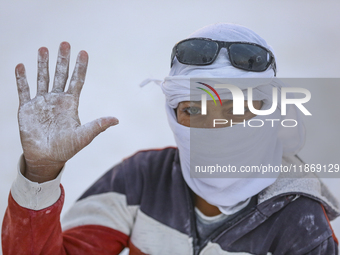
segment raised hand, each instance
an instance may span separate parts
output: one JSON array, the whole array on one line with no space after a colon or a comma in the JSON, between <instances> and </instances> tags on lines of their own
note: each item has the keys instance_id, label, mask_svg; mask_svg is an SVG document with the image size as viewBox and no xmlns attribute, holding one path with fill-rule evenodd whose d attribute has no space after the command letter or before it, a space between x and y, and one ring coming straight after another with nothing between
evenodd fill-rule
<instances>
[{"instance_id":1,"label":"raised hand","mask_svg":"<svg viewBox=\"0 0 340 255\"><path fill-rule=\"evenodd\" d=\"M100 118L84 125L81 125L78 115L78 108L80 92L84 83L88 61L88 55L85 51L81 51L78 55L75 68L69 84L68 90L64 92L68 76L70 52L70 46L66 41L60 44L52 92L48 92L49 83L48 60L48 49L44 47L40 48L38 52L38 67L37 94L35 98L30 99L29 87L27 82L24 65L19 63L15 69L20 104L19 108L18 117L21 141L24 153L26 163L26 167L24 175L30 180L38 182L44 182L55 178L65 163L79 151L86 146L100 133L104 131L109 127L118 124L118 120L113 117Z\"/></svg>"}]
</instances>

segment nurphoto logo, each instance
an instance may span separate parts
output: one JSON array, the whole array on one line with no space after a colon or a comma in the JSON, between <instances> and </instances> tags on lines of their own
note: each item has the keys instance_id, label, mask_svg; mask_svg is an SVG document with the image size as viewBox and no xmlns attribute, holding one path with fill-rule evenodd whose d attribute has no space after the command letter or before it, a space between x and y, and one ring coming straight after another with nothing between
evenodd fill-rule
<instances>
[{"instance_id":1,"label":"nurphoto logo","mask_svg":"<svg viewBox=\"0 0 340 255\"><path fill-rule=\"evenodd\" d=\"M207 89L210 89L217 97L221 106L222 106L222 101L219 95L215 89L228 89L232 95L233 105L233 115L244 115L245 113L244 101L245 101L244 95L241 89L234 85L230 84L216 84L213 88L212 86L202 82L197 82L197 83L206 87L207 88L195 87L207 93L205 93L201 94L201 115L207 115L207 94L210 96L216 105L218 105L212 93ZM310 91L304 88L292 87L281 87L281 115L284 116L287 114L287 105L291 104L296 106L304 115L309 116L313 115L302 105L311 99L311 95ZM253 87L247 87L247 104L249 111L256 115L266 116L272 114L276 110L278 103L278 88L273 86L272 91L272 104L270 108L265 110L257 110L253 105ZM238 124L242 123L246 126L246 121L234 123L230 120L224 119L213 119L213 125L214 127L219 124L227 124L229 121L232 127L233 124ZM260 119L255 119L251 120L248 120L248 126L253 127L261 127L264 125L264 121ZM284 127L294 127L298 124L296 120L292 119L285 119L280 123ZM304 95L304 98L287 98L287 93L299 93ZM281 121L278 119L265 119L265 121L271 122L273 128L275 121ZM291 126L287 123L293 124ZM253 123L257 122L257 124Z\"/></svg>"}]
</instances>

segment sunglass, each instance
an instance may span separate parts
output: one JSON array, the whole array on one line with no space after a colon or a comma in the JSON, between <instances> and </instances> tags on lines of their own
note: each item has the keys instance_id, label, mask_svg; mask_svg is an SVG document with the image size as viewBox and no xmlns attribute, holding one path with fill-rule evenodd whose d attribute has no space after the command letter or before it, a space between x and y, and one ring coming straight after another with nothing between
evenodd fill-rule
<instances>
[{"instance_id":1,"label":"sunglass","mask_svg":"<svg viewBox=\"0 0 340 255\"><path fill-rule=\"evenodd\" d=\"M209 65L213 63L217 57L222 47L227 49L229 58L232 65L237 68L244 70L256 72L263 72L271 65L274 71L274 75L276 76L276 65L274 56L271 51L260 45L248 42L231 42L219 41L206 38L189 38L191 39L186 39L179 42L173 47L171 58L171 67L172 67L175 56L180 63L188 65L195 65L199 66L204 65Z\"/></svg>"}]
</instances>

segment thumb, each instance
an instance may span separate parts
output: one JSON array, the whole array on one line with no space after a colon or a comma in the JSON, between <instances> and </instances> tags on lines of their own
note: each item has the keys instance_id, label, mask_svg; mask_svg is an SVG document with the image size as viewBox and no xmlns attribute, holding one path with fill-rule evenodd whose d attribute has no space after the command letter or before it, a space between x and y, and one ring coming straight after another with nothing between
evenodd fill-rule
<instances>
[{"instance_id":1,"label":"thumb","mask_svg":"<svg viewBox=\"0 0 340 255\"><path fill-rule=\"evenodd\" d=\"M81 142L83 145L83 147L87 146L94 138L102 132L104 131L111 126L117 125L119 122L117 118L113 117L103 117L90 122L77 128L77 133L78 137L81 137Z\"/></svg>"}]
</instances>

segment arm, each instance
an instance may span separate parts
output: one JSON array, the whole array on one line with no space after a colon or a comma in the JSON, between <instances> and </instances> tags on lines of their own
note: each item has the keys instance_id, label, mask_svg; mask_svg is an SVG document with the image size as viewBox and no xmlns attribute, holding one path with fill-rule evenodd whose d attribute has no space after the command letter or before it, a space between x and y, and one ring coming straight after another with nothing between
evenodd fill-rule
<instances>
[{"instance_id":1,"label":"arm","mask_svg":"<svg viewBox=\"0 0 340 255\"><path fill-rule=\"evenodd\" d=\"M59 219L64 199L64 192L61 185L61 194L57 201L52 205L42 209L40 208L42 199L37 199L37 204L29 200L25 205L25 198L17 202L13 197L17 197L15 183L12 188L14 194L9 196L9 201L2 228L2 242L3 254L91 254L119 254L123 248L127 246L129 230L125 231L127 223L120 218L116 218L116 221L120 221L120 225L116 224L111 219L105 218L107 210L105 202L98 198L94 201L83 201L74 205L70 212L76 212L67 217L67 221L71 224L66 231L62 232ZM40 198L44 196L44 192L50 193L52 187L45 187L52 183L43 183L46 185L36 185L35 193L38 189ZM111 209L115 209L117 216L126 208L116 200L111 202ZM93 208L99 207L104 211L93 212ZM28 206L37 208L35 210L29 209ZM129 215L125 212L125 218Z\"/></svg>"},{"instance_id":2,"label":"arm","mask_svg":"<svg viewBox=\"0 0 340 255\"><path fill-rule=\"evenodd\" d=\"M81 230L71 229L62 234L59 218L64 198L64 192L60 185L60 172L66 161L87 145L101 132L118 123L118 119L111 117L101 118L81 126L77 111L80 93L84 82L87 67L88 55L84 50L79 53L74 71L67 91L64 91L68 75L70 45L64 41L60 46L52 92L48 93L49 76L48 71L48 49L40 48L38 54L38 71L37 94L35 98L30 99L29 87L27 83L24 65L20 64L16 67L16 75L20 105L18 115L20 134L24 155L22 159L21 170L12 187L8 205L2 227L2 242L4 254L94 254L119 253L127 241L127 236L119 235L116 230L106 227L91 228L91 226Z\"/></svg>"}]
</instances>

